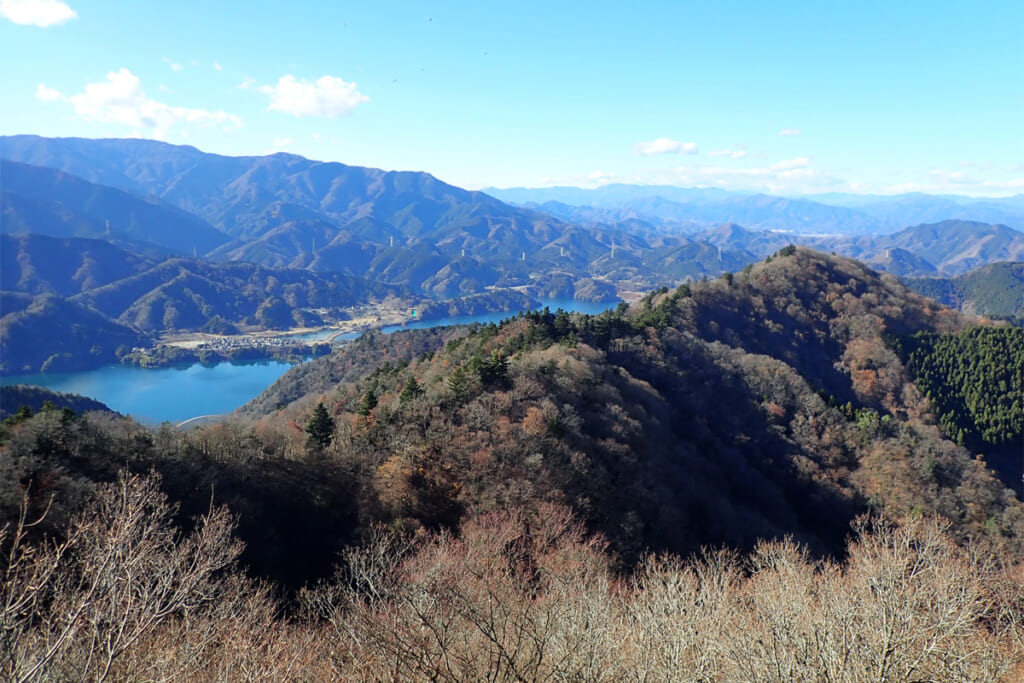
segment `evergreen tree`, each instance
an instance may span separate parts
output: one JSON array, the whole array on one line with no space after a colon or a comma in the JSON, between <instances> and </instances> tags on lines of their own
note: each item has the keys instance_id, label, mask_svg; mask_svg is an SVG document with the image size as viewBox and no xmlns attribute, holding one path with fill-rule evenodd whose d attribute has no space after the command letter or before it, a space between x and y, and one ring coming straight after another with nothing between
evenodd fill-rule
<instances>
[{"instance_id":1,"label":"evergreen tree","mask_svg":"<svg viewBox=\"0 0 1024 683\"><path fill-rule=\"evenodd\" d=\"M469 398L470 379L465 369L461 366L454 370L448 378L447 383L448 388L452 395L455 402L460 404L466 402Z\"/></svg>"},{"instance_id":2,"label":"evergreen tree","mask_svg":"<svg viewBox=\"0 0 1024 683\"><path fill-rule=\"evenodd\" d=\"M405 403L423 394L423 390L414 376L410 376L399 396L400 402Z\"/></svg>"},{"instance_id":3,"label":"evergreen tree","mask_svg":"<svg viewBox=\"0 0 1024 683\"><path fill-rule=\"evenodd\" d=\"M305 430L309 437L310 444L320 448L323 448L330 444L333 439L335 424L333 419L322 402L318 402L316 407L306 424Z\"/></svg>"},{"instance_id":4,"label":"evergreen tree","mask_svg":"<svg viewBox=\"0 0 1024 683\"><path fill-rule=\"evenodd\" d=\"M357 414L363 417L368 417L370 413L378 404L378 399L374 390L370 389L363 395Z\"/></svg>"}]
</instances>

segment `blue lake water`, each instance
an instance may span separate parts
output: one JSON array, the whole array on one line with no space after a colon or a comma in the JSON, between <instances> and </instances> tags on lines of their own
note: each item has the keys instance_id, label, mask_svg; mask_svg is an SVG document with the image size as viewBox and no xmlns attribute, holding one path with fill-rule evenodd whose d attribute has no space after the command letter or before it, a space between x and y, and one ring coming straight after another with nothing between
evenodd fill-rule
<instances>
[{"instance_id":1,"label":"blue lake water","mask_svg":"<svg viewBox=\"0 0 1024 683\"><path fill-rule=\"evenodd\" d=\"M31 384L62 392L80 394L102 402L117 412L128 414L144 422L158 423L163 421L180 422L194 417L232 412L259 394L291 367L291 363L269 361L243 364L222 363L214 366L194 365L183 367L146 368L115 365L82 372L0 376L0 385Z\"/></svg>"},{"instance_id":2,"label":"blue lake water","mask_svg":"<svg viewBox=\"0 0 1024 683\"><path fill-rule=\"evenodd\" d=\"M516 312L499 312L468 316L458 316L435 320L413 321L404 324L387 326L380 328L383 333L388 334L401 330L429 328L433 327L477 323L496 323L514 316ZM618 303L605 303L583 302L567 299L541 300L541 308L548 307L552 312L560 308L568 311L592 314L598 314L610 308L614 308Z\"/></svg>"},{"instance_id":3,"label":"blue lake water","mask_svg":"<svg viewBox=\"0 0 1024 683\"><path fill-rule=\"evenodd\" d=\"M195 365L178 367L148 368L115 365L82 372L0 376L0 386L18 384L32 384L67 393L76 393L103 402L112 409L145 422L181 422L198 416L230 413L258 395L291 367L289 363L268 361L242 364L224 363L213 366ZM382 328L383 333L391 333L399 330L462 324L498 322L515 314L506 312L414 322ZM614 307L614 303L600 304L567 300L545 300L542 306L595 314ZM321 331L302 337L308 339L326 338L334 332ZM344 334L339 339L354 339L359 333Z\"/></svg>"}]
</instances>

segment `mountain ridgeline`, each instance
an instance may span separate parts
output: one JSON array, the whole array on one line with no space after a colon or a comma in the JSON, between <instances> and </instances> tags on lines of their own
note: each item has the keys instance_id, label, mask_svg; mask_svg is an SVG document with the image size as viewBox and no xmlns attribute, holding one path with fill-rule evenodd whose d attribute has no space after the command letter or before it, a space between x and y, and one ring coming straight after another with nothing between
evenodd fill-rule
<instances>
[{"instance_id":1,"label":"mountain ridgeline","mask_svg":"<svg viewBox=\"0 0 1024 683\"><path fill-rule=\"evenodd\" d=\"M743 273L655 293L633 306L592 317L541 311L451 337L369 337L287 373L245 412L264 415L257 428L276 437L290 457L301 457L302 443L287 444L287 424L303 423L317 401L326 404L339 427L331 444L320 456L352 468L359 483L362 514L405 527L454 525L465 515L502 507L554 503L570 506L627 561L652 548L687 553L709 543L748 547L758 538L793 535L821 553L838 552L855 515L871 512L896 519L915 510L944 515L964 534L988 534L1018 549L1024 546L1024 509L1009 487L1019 487L1019 473L995 472L953 440L935 405L915 384L892 339L920 333L953 338L980 322L922 299L888 275L882 276L851 260L793 248Z\"/></svg>"},{"instance_id":2,"label":"mountain ridgeline","mask_svg":"<svg viewBox=\"0 0 1024 683\"><path fill-rule=\"evenodd\" d=\"M353 275L407 288L440 299L484 292L489 287L528 287L534 297L555 285L575 297L615 296L614 288L636 291L738 269L794 241L861 259L900 275L956 274L996 260L1024 259L1024 209L1016 198L981 200L919 196L855 199L844 196L799 199L669 187L611 186L592 191L493 191L496 196L517 201L533 195L540 201L514 207L486 193L463 190L424 173L394 172L314 161L286 153L260 157L226 157L149 140L97 140L4 136L4 232L101 238L155 260L177 255ZM596 294L576 282L596 280L612 291ZM891 235L870 235L912 226L919 217L929 223ZM745 225L747 230L721 229L731 224ZM569 287L551 281L568 279Z\"/></svg>"},{"instance_id":3,"label":"mountain ridgeline","mask_svg":"<svg viewBox=\"0 0 1024 683\"><path fill-rule=\"evenodd\" d=\"M134 348L151 345L156 335L176 331L202 331L214 333L236 333L240 330L269 330L324 325L323 313L391 297L409 297L409 290L339 273L317 273L296 269L270 269L246 263L218 263L180 257L152 260L124 250L102 240L1 234L3 303L0 331L0 369L6 373L71 371L116 362Z\"/></svg>"}]
</instances>

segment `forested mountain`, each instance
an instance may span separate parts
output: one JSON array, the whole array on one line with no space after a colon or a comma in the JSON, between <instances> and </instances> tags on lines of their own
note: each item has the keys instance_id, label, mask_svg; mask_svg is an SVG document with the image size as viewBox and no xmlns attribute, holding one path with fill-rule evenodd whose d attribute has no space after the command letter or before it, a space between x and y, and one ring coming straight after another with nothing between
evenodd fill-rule
<instances>
[{"instance_id":1,"label":"forested mountain","mask_svg":"<svg viewBox=\"0 0 1024 683\"><path fill-rule=\"evenodd\" d=\"M284 411L264 418L268 429L282 420L301 421L317 399L329 404L343 429L331 449L347 462L364 462L365 492L380 515L401 523L450 523L466 510L543 500L570 505L627 557L646 546L686 551L723 539L742 546L757 537L793 534L822 551L837 549L854 514L870 509L897 517L917 505L975 528L994 515L1009 538L1024 539L1017 520L1021 509L997 478L928 424L929 404L886 339L918 332L951 333L963 329L969 320L919 298L889 276L881 277L858 263L800 249L736 275L654 295L627 311L587 318L540 313L477 332L410 362L409 356L380 354L392 362L353 382L352 360L362 353L368 372L376 354L360 350L382 342L371 337L283 376L284 395L272 386L259 404ZM925 483L917 472L931 458L942 476ZM351 381L329 390L321 375ZM305 384L314 392L290 405ZM967 512L984 499L985 512Z\"/></svg>"},{"instance_id":2,"label":"forested mountain","mask_svg":"<svg viewBox=\"0 0 1024 683\"><path fill-rule=\"evenodd\" d=\"M110 317L141 330L194 330L202 328L215 318L224 323L256 326L269 329L286 328L298 325L303 321L295 318L304 310L347 307L373 299L409 295L406 290L350 276L337 274L317 274L298 269L270 269L243 263L220 264L188 259L170 259L140 273L78 295L75 299Z\"/></svg>"},{"instance_id":3,"label":"forested mountain","mask_svg":"<svg viewBox=\"0 0 1024 683\"><path fill-rule=\"evenodd\" d=\"M101 402L79 395L53 391L45 388L32 385L5 385L0 393L0 420L4 420L27 408L30 413L38 412L46 407L52 406L58 409L66 408L76 413L98 411L112 413L111 409Z\"/></svg>"},{"instance_id":4,"label":"forested mountain","mask_svg":"<svg viewBox=\"0 0 1024 683\"><path fill-rule=\"evenodd\" d=\"M9 235L0 233L0 290L39 294L48 293L69 296L131 276L154 265L151 260L137 254L123 250L104 240L73 238L54 238L36 234Z\"/></svg>"},{"instance_id":5,"label":"forested mountain","mask_svg":"<svg viewBox=\"0 0 1024 683\"><path fill-rule=\"evenodd\" d=\"M929 277L906 278L905 282L911 289L951 307L986 316L1012 319L1024 323L1024 261L996 263L979 267L951 278Z\"/></svg>"},{"instance_id":6,"label":"forested mountain","mask_svg":"<svg viewBox=\"0 0 1024 683\"><path fill-rule=\"evenodd\" d=\"M85 181L80 177L49 168L28 165L3 159L0 163L0 175L3 179L2 208L5 233L29 232L57 237L88 237L147 243L178 254L203 254L228 241L228 237L198 217L164 202Z\"/></svg>"},{"instance_id":7,"label":"forested mountain","mask_svg":"<svg viewBox=\"0 0 1024 683\"><path fill-rule=\"evenodd\" d=\"M955 274L991 261L1019 259L1024 251L1024 235L1006 226L954 220L908 228L891 235L863 235L867 232L893 229L891 213L880 219L854 208L798 199L682 188L619 186L573 191L566 189L496 192L503 198L593 200L591 208L562 204L510 206L487 194L459 189L424 173L394 172L313 161L286 153L262 157L226 157L147 140L85 140L11 136L3 139L2 155L15 184L5 183L5 230L108 238L139 252L146 244L176 249L178 253L208 252L212 259L362 276L443 298L478 293L492 286L548 285L550 278L593 279L635 290L736 270L794 241L858 258L901 275ZM957 206L956 215L987 204L945 198L934 206ZM1008 199L989 204L1013 208ZM723 232L719 224L745 227Z\"/></svg>"},{"instance_id":8,"label":"forested mountain","mask_svg":"<svg viewBox=\"0 0 1024 683\"><path fill-rule=\"evenodd\" d=\"M303 260L302 251L312 248L313 230L321 229L319 249L328 247L341 232L381 245L414 248L420 243L432 245L447 261L464 250L470 255L518 264L524 250L529 256L551 244L569 226L544 214L511 207L483 193L467 191L444 183L425 173L393 172L312 161L293 155L280 154L264 157L224 157L200 152L192 148L138 140L45 139L32 136L4 137L3 153L6 157L82 176L86 180L157 198L194 214L241 242L228 253L283 227L301 231L262 247L233 254L253 260L264 249L275 265ZM323 233L326 224L334 228Z\"/></svg>"},{"instance_id":9,"label":"forested mountain","mask_svg":"<svg viewBox=\"0 0 1024 683\"><path fill-rule=\"evenodd\" d=\"M36 236L4 238L4 280L12 278L11 288L23 292L5 291L0 322L0 369L6 373L53 372L88 368L115 362L134 347L150 345L155 335L176 331L237 332L242 328L261 330L324 325L321 313L337 316L338 310L392 297L410 297L409 290L336 273L317 274L297 269L269 269L242 263L220 264L191 259L170 259L154 265L103 243L89 240L61 241ZM90 279L96 256L108 257L108 263L124 267L126 275L109 283ZM49 292L73 290L91 282L98 285L62 298ZM12 247L15 264L7 267L7 245ZM82 259L79 269L61 269ZM36 270L32 263L46 264Z\"/></svg>"},{"instance_id":10,"label":"forested mountain","mask_svg":"<svg viewBox=\"0 0 1024 683\"><path fill-rule=\"evenodd\" d=\"M3 296L3 303L21 298L23 303L9 309L5 304L0 319L0 373L11 374L70 371L84 367L94 367L115 362L134 347L148 344L151 340L148 335L128 326L114 321L86 305L55 295L45 294L23 301L27 295Z\"/></svg>"},{"instance_id":11,"label":"forested mountain","mask_svg":"<svg viewBox=\"0 0 1024 683\"><path fill-rule=\"evenodd\" d=\"M949 220L933 224L927 224L911 227L886 237L881 237L866 243L866 251L877 254L886 249L900 248L912 253L933 265L939 272L950 275L960 274L978 266L999 261L1015 261L1024 260L1024 233L1002 225L992 225L971 221ZM855 247L848 252L856 258L866 255Z\"/></svg>"},{"instance_id":12,"label":"forested mountain","mask_svg":"<svg viewBox=\"0 0 1024 683\"><path fill-rule=\"evenodd\" d=\"M105 533L120 520L140 520L124 533L143 535L110 554L109 572L130 577L142 561L166 568L228 611L231 632L276 649L245 654L195 633L223 633L225 619L209 602L188 603L188 629L174 615L147 624L150 644L159 638L162 666L186 666L182 647L221 667L247 656L278 676L281 652L310 680L362 671L369 678L418 678L437 668L443 680L477 679L503 651L518 671L588 680L586 661L606 672L648 671L658 681L701 666L711 680L771 680L772 647L789 653L801 642L822 656L786 669L808 678L838 651L849 655L836 670L875 671L879 620L898 619L905 637L884 652L904 680L920 671L937 680L997 679L1022 662L1019 563L1024 556L1024 504L976 452L952 442L942 397L930 400L912 378L926 375L935 387L953 385L962 369L926 362L960 339L996 349L1009 327L973 328L980 321L917 296L896 280L848 259L789 246L743 272L654 293L633 305L592 317L544 310L485 327L371 335L289 372L248 411L259 420L239 419L185 433L168 427L155 431L109 415L76 417L52 409L9 419L0 437L1 519L18 519L18 491L26 491L29 519L49 511L23 538L26 545L50 533L73 544L54 571L89 582ZM129 645L116 670L137 677L154 645ZM292 598L280 604L230 569L236 558L249 575L266 579ZM971 357L970 374L986 378L1001 365L983 350ZM1004 393L997 373L992 406L1010 405L1022 379L1010 377ZM4 662L13 667L32 649L28 640ZM37 623L49 626L63 614L43 607ZM233 544L227 510L236 515L242 547ZM836 631L858 645L845 650L830 637ZM158 473L162 479L145 481L130 473ZM14 554L26 571L35 556ZM969 418L984 425L984 407ZM88 653L88 639L69 641Z\"/></svg>"}]
</instances>

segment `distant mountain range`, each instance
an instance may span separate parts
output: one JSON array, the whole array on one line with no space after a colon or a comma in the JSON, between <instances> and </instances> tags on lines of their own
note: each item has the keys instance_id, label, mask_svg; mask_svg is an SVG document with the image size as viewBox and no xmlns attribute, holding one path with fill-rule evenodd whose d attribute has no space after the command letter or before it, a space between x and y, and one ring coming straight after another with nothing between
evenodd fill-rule
<instances>
[{"instance_id":1,"label":"distant mountain range","mask_svg":"<svg viewBox=\"0 0 1024 683\"><path fill-rule=\"evenodd\" d=\"M908 226L954 219L1003 224L1024 231L1024 195L1002 198L979 198L915 193L889 196L876 195L826 194L792 198L709 189L613 184L593 189L566 187L538 188L485 188L485 192L510 203L550 209L567 220L598 210L605 212L605 217L633 218L660 226L676 226L683 222L705 228L722 223L738 223L750 228L780 230L803 234L812 233L862 234L892 232Z\"/></svg>"},{"instance_id":2,"label":"distant mountain range","mask_svg":"<svg viewBox=\"0 0 1024 683\"><path fill-rule=\"evenodd\" d=\"M198 246L199 252L221 260L245 260L273 267L289 266L354 273L444 296L481 291L489 285L526 282L533 271L559 268L583 278L595 253L611 251L611 237L587 233L572 240L577 251L567 252L557 241L570 237L577 228L545 213L508 205L488 195L451 186L425 173L393 172L313 161L292 155L278 154L266 157L225 157L201 152L193 148L140 140L47 139L29 135L2 138L2 154L22 166L7 168L6 173L20 176L17 197L55 196L52 175L32 168L28 163L80 177L79 185L100 184L181 209L215 229L217 238ZM48 234L94 236L104 220L89 228L50 230ZM457 268L466 284L452 285L443 270ZM40 232L26 218L13 228ZM183 236L178 253L193 252ZM37 184L44 187L32 195L21 188ZM20 210L16 199L11 211Z\"/></svg>"},{"instance_id":3,"label":"distant mountain range","mask_svg":"<svg viewBox=\"0 0 1024 683\"><path fill-rule=\"evenodd\" d=\"M906 228L917 217L982 218L986 225L1024 226L1024 198L982 199L920 195L860 198L848 195L793 198L666 186L609 185L592 191L575 188L518 189L472 192L446 184L426 173L394 172L314 161L286 153L260 157L226 157L150 140L96 140L11 136L0 138L4 167L4 232L102 238L156 262L173 254L351 275L407 287L432 297L445 298L484 292L486 288L536 285L536 295L564 283L590 279L635 290L739 268L793 241L862 258L901 274L956 273L985 262L1016 259L1016 231L981 245L982 235L945 234L933 240L955 242L960 250L942 255L911 240L884 239L875 234ZM722 235L721 224L736 224L756 236ZM966 252L964 239L977 246L975 256Z\"/></svg>"},{"instance_id":4,"label":"distant mountain range","mask_svg":"<svg viewBox=\"0 0 1024 683\"><path fill-rule=\"evenodd\" d=\"M4 198L5 232L103 238L155 259L173 253L223 261L244 261L273 268L292 267L362 276L442 298L485 292L488 287L535 286L539 295L555 289L569 296L577 295L575 282L601 280L610 283L628 281L635 290L659 285L663 280L715 274L725 268L742 265L740 259L721 257L715 248L696 244L687 236L638 223L596 221L581 225L534 209L511 206L483 193L464 191L423 173L391 172L319 162L282 154L265 157L225 157L203 153L195 149L142 140L81 140L15 136L2 139L6 175L13 179ZM141 221L129 219L144 208L165 212L152 218L153 235L131 229ZM185 211L189 212L178 241L162 229ZM65 201L64 186L75 189ZM107 206L120 199L118 211Z\"/></svg>"},{"instance_id":5,"label":"distant mountain range","mask_svg":"<svg viewBox=\"0 0 1024 683\"><path fill-rule=\"evenodd\" d=\"M856 237L799 235L791 233L749 230L734 224L727 224L696 234L694 238L728 250L748 252L753 258L762 258L790 242L800 243L825 251L833 251L862 260L873 266L897 275L917 276L937 274L956 275L987 263L1024 260L1024 233L1004 225L993 225L970 221L951 220L938 223L913 226L892 234L874 235Z\"/></svg>"},{"instance_id":6,"label":"distant mountain range","mask_svg":"<svg viewBox=\"0 0 1024 683\"><path fill-rule=\"evenodd\" d=\"M316 309L341 307L389 295L443 300L516 287L533 296L614 301L620 291L639 291L739 270L793 242L853 257L902 277L957 276L987 263L1024 261L1024 197L981 199L919 195L872 197L833 195L793 199L709 189L616 185L590 190L567 188L492 190L496 196L451 186L425 173L384 171L279 154L261 157L226 157L150 140L92 140L12 136L0 138L1 290L28 296L6 296L3 312L5 348L32 352L9 368L66 367L65 341L106 359L117 349L164 331L319 324ZM61 315L104 334L86 339L57 320ZM35 350L22 339L57 339L62 343ZM911 219L922 216L944 220L905 227Z\"/></svg>"}]
</instances>

